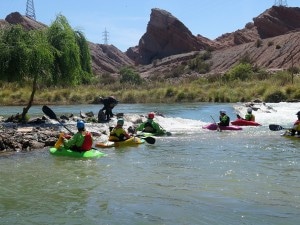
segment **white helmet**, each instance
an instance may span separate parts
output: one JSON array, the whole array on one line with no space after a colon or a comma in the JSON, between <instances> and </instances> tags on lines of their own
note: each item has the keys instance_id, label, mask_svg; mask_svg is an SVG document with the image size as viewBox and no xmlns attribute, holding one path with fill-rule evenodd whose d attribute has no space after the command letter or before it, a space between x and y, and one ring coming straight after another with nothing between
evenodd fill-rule
<instances>
[{"instance_id":1,"label":"white helmet","mask_svg":"<svg viewBox=\"0 0 300 225\"><path fill-rule=\"evenodd\" d=\"M250 106L247 110L248 113L252 113L252 108Z\"/></svg>"}]
</instances>

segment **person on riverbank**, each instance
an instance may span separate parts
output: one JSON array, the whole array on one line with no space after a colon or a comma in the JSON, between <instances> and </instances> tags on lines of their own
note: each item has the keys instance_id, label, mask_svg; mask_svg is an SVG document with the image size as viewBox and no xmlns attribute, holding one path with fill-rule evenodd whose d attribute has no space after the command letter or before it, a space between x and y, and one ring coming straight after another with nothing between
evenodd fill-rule
<instances>
[{"instance_id":1,"label":"person on riverbank","mask_svg":"<svg viewBox=\"0 0 300 225\"><path fill-rule=\"evenodd\" d=\"M101 122L99 119L103 119L103 114L103 112L106 118L104 119L107 121L111 120L109 119L114 116L112 110L118 103L118 102L114 96L110 96L105 98L100 97L100 103L104 104L103 105L103 108L99 111L98 115L98 122ZM102 117L100 118L99 115L101 115Z\"/></svg>"},{"instance_id":2,"label":"person on riverbank","mask_svg":"<svg viewBox=\"0 0 300 225\"><path fill-rule=\"evenodd\" d=\"M247 110L247 114L245 115L245 119L241 117L237 114L237 118L240 119L248 121L252 121L255 122L255 116L252 112L252 108L250 106Z\"/></svg>"},{"instance_id":3,"label":"person on riverbank","mask_svg":"<svg viewBox=\"0 0 300 225\"><path fill-rule=\"evenodd\" d=\"M221 110L220 113L219 120L221 121L217 124L220 126L229 126L230 122L230 117L227 115L225 110Z\"/></svg>"},{"instance_id":4,"label":"person on riverbank","mask_svg":"<svg viewBox=\"0 0 300 225\"><path fill-rule=\"evenodd\" d=\"M153 120L155 115L153 112L150 112L148 115L147 121L144 122L139 125L136 130L139 131L161 135L165 133L166 132L158 123Z\"/></svg>"},{"instance_id":5,"label":"person on riverbank","mask_svg":"<svg viewBox=\"0 0 300 225\"><path fill-rule=\"evenodd\" d=\"M82 120L78 120L80 121L77 121L77 126L78 132L75 134L69 139L68 138L68 137L64 135L62 136L63 142L64 147L71 150L80 152L85 151L87 151L91 149L93 142L92 134L85 129L85 124Z\"/></svg>"},{"instance_id":6,"label":"person on riverbank","mask_svg":"<svg viewBox=\"0 0 300 225\"><path fill-rule=\"evenodd\" d=\"M126 131L123 127L124 123L124 119L123 118L119 118L117 121L117 125L111 130L109 137L109 141L117 142L120 141L124 141L132 137L126 132Z\"/></svg>"},{"instance_id":7,"label":"person on riverbank","mask_svg":"<svg viewBox=\"0 0 300 225\"><path fill-rule=\"evenodd\" d=\"M297 115L297 119L294 123L293 127L290 131L292 136L295 136L296 132L298 136L299 134L300 136L300 111L299 111L295 114Z\"/></svg>"}]
</instances>

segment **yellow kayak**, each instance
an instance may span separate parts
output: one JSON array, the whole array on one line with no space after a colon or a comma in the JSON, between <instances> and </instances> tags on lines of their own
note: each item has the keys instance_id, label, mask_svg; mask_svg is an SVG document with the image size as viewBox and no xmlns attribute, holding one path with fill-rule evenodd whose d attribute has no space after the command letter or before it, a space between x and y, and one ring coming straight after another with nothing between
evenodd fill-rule
<instances>
[{"instance_id":1,"label":"yellow kayak","mask_svg":"<svg viewBox=\"0 0 300 225\"><path fill-rule=\"evenodd\" d=\"M109 141L107 142L99 142L95 144L96 147L103 148L118 147L133 146L137 146L137 145L145 143L145 140L137 137L132 137L124 141L114 142Z\"/></svg>"}]
</instances>

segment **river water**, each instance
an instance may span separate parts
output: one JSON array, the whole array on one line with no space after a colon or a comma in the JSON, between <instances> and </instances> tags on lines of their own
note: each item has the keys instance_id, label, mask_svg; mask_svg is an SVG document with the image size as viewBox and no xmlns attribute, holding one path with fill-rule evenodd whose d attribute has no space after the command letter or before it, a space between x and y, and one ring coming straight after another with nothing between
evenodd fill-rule
<instances>
[{"instance_id":1,"label":"river water","mask_svg":"<svg viewBox=\"0 0 300 225\"><path fill-rule=\"evenodd\" d=\"M241 131L225 131L221 132L204 130L202 126L217 120L219 110L225 109L233 121L237 112L244 114L246 108L238 104L224 104L195 103L191 104L137 104L133 105L119 104L113 112L123 112L128 121L127 125L137 117L150 111L158 111L166 117L156 117L162 126L174 135L166 137L157 137L154 145L147 144L119 149L102 149L108 156L96 159L84 160L65 157L56 157L49 154L48 149L42 149L27 153L18 153L11 156L0 156L1 183L0 188L0 225L20 224L25 225L41 224L70 225L80 224L93 225L164 225L184 224L227 225L256 224L265 225L298 225L300 221L300 140L292 140L279 135L284 131L269 131L268 124L275 123L289 128L296 119L295 113L300 110L300 103L286 103L268 104L274 108L270 110L261 109L254 111L257 121L263 125L259 127L246 127ZM100 105L74 105L70 106L50 106L58 114L70 113L79 114L79 110L98 112ZM1 107L0 115L10 115L21 111L21 107ZM30 111L30 115L42 115L41 107L34 106ZM94 125L89 125L90 129L98 130ZM67 126L73 127L73 123Z\"/></svg>"}]
</instances>

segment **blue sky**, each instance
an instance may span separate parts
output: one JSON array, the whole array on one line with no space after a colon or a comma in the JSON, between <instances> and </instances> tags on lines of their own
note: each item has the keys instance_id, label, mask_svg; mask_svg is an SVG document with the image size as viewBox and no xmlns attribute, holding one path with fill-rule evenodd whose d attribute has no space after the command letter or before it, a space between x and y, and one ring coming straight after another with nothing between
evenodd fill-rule
<instances>
[{"instance_id":1,"label":"blue sky","mask_svg":"<svg viewBox=\"0 0 300 225\"><path fill-rule=\"evenodd\" d=\"M275 4L275 0L105 0L34 0L35 11L37 20L49 26L55 19L58 14L65 15L73 29L81 30L89 41L102 44L104 43L104 31L107 30L108 34L108 43L113 45L124 52L130 47L138 45L139 40L146 31L147 25L150 19L151 9L156 8L164 9L180 20L194 35L199 34L212 40L226 33L232 32L238 29L244 28L245 24L253 21L251 20ZM26 11L26 0L1 0L0 7L0 19L4 19L9 14L16 11L24 15ZM300 0L287 0L288 6L293 7L300 7Z\"/></svg>"}]
</instances>

